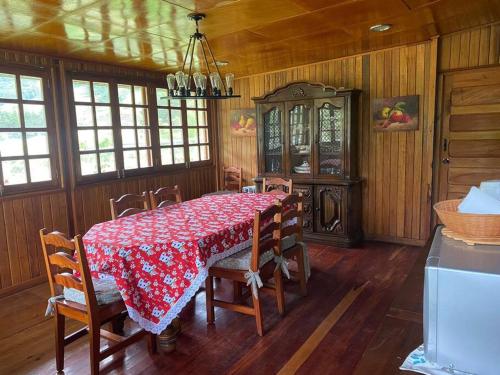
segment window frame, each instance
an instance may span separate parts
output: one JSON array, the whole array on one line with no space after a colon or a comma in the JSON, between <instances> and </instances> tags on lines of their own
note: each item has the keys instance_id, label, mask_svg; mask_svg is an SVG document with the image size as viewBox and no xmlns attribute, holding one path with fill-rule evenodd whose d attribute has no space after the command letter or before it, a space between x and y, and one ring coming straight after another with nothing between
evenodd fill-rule
<instances>
[{"instance_id":1,"label":"window frame","mask_svg":"<svg viewBox=\"0 0 500 375\"><path fill-rule=\"evenodd\" d=\"M0 73L15 75L16 81L17 99L0 99L0 103L12 103L17 104L19 109L20 128L0 128L0 132L19 132L22 134L23 151L23 156L12 156L4 157L0 156L0 197L41 191L54 190L61 188L59 148L58 139L59 139L54 108L52 92L52 75L48 68L35 68L6 65L0 64ZM51 170L51 179L46 181L32 182L28 182L20 184L5 185L3 178L3 169L1 165L2 161L7 160L23 160L25 163L27 181L30 180L31 176L29 161L30 159L48 158ZM42 104L44 107L46 124L46 128L25 128L25 117L23 109L25 104ZM21 76L27 76L40 78L42 83L43 101L31 100L24 100L22 97ZM47 132L48 144L48 154L36 155L29 155L27 145L26 132Z\"/></svg>"}]
</instances>

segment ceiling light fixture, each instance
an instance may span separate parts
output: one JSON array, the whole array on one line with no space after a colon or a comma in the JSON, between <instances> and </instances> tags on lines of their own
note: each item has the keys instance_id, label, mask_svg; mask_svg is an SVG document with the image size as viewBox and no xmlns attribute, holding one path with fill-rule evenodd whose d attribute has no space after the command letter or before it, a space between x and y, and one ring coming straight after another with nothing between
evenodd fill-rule
<instances>
[{"instance_id":1,"label":"ceiling light fixture","mask_svg":"<svg viewBox=\"0 0 500 375\"><path fill-rule=\"evenodd\" d=\"M227 62L216 60L205 35L199 32L198 22L206 17L204 13L192 13L187 16L196 23L196 31L190 37L187 50L181 70L173 74L171 73L166 76L169 95L167 98L184 99L195 97L206 99L226 99L240 97L239 95L233 95L233 90L234 74L228 72L223 81L219 70L219 66L227 65ZM197 41L199 43L207 71L206 75L197 71L193 73L193 57ZM215 67L215 71L211 72L207 56L207 51L210 56L212 63ZM191 89L191 80L193 80L195 85L195 91L192 96ZM211 90L209 90L207 84L207 75L210 81ZM186 66L189 66L186 74L185 71Z\"/></svg>"},{"instance_id":2,"label":"ceiling light fixture","mask_svg":"<svg viewBox=\"0 0 500 375\"><path fill-rule=\"evenodd\" d=\"M383 32L388 30L392 28L392 25L390 24L378 24L371 26L369 29L374 32Z\"/></svg>"}]
</instances>

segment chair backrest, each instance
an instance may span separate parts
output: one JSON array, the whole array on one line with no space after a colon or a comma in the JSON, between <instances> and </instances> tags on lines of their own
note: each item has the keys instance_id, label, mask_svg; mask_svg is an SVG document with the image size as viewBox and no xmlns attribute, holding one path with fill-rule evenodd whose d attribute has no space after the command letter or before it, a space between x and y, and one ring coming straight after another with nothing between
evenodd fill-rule
<instances>
[{"instance_id":1,"label":"chair backrest","mask_svg":"<svg viewBox=\"0 0 500 375\"><path fill-rule=\"evenodd\" d=\"M265 192L280 191L284 192L288 194L292 194L293 192L293 183L292 179L288 179L288 180L276 177L270 177L268 178L264 177L263 180L263 187L262 191Z\"/></svg>"},{"instance_id":2,"label":"chair backrest","mask_svg":"<svg viewBox=\"0 0 500 375\"><path fill-rule=\"evenodd\" d=\"M182 197L180 188L176 185L172 187L162 187L155 191L150 191L149 194L151 205L153 209L167 206L182 202Z\"/></svg>"},{"instance_id":3,"label":"chair backrest","mask_svg":"<svg viewBox=\"0 0 500 375\"><path fill-rule=\"evenodd\" d=\"M298 194L290 194L280 201L281 200L277 200L276 204L281 203L282 207L281 222L281 226L280 235L281 239L292 235L296 235L296 241L303 241L303 197L302 192ZM293 219L294 223L290 224Z\"/></svg>"},{"instance_id":4,"label":"chair backrest","mask_svg":"<svg viewBox=\"0 0 500 375\"><path fill-rule=\"evenodd\" d=\"M224 178L224 190L233 190L241 192L242 188L242 168L232 166L223 168Z\"/></svg>"},{"instance_id":5,"label":"chair backrest","mask_svg":"<svg viewBox=\"0 0 500 375\"><path fill-rule=\"evenodd\" d=\"M281 219L282 206L279 201L275 204L263 211L256 210L254 219L251 262L250 266L251 270L255 272L259 269L259 261L262 254L269 250L273 250L276 255L281 255L280 241Z\"/></svg>"},{"instance_id":6,"label":"chair backrest","mask_svg":"<svg viewBox=\"0 0 500 375\"><path fill-rule=\"evenodd\" d=\"M77 235L73 239L69 239L65 234L56 231L49 233L45 228L40 230L40 236L42 247L51 293L52 297L61 294L61 289L65 287L76 289L84 293L89 312L97 307L97 303L91 276L81 236ZM74 271L79 274L81 278L75 277Z\"/></svg>"},{"instance_id":7,"label":"chair backrest","mask_svg":"<svg viewBox=\"0 0 500 375\"><path fill-rule=\"evenodd\" d=\"M117 199L110 199L110 203L112 220L146 211L151 209L148 195L144 191L141 195L131 194L126 194ZM140 205L144 208L139 208Z\"/></svg>"}]
</instances>

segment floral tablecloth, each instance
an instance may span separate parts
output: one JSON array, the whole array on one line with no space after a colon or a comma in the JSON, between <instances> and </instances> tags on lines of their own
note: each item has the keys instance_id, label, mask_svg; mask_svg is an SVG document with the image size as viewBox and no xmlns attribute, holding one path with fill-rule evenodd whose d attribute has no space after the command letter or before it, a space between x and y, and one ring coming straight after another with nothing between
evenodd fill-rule
<instances>
[{"instance_id":1,"label":"floral tablecloth","mask_svg":"<svg viewBox=\"0 0 500 375\"><path fill-rule=\"evenodd\" d=\"M279 196L267 194L232 194L208 196L123 218L94 225L83 239L90 268L94 276L114 279L126 304L130 317L146 330L157 334L164 330L186 305L202 284L207 276L207 270L214 262L229 256L251 245L252 229L255 209L263 210L273 204Z\"/></svg>"}]
</instances>

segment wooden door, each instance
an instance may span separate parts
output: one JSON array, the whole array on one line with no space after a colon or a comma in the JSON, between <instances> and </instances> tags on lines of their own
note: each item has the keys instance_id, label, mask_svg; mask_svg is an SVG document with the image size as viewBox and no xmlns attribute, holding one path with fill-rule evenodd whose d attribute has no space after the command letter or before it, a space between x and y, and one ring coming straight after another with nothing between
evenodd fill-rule
<instances>
[{"instance_id":1,"label":"wooden door","mask_svg":"<svg viewBox=\"0 0 500 375\"><path fill-rule=\"evenodd\" d=\"M286 102L286 106L287 118L285 127L286 138L286 151L285 155L286 161L286 175L290 175L292 178L301 177L311 177L312 173L313 160L312 156L313 126L313 100L301 100L299 101L292 101Z\"/></svg>"},{"instance_id":2,"label":"wooden door","mask_svg":"<svg viewBox=\"0 0 500 375\"><path fill-rule=\"evenodd\" d=\"M438 201L464 197L472 186L479 186L480 182L485 180L500 179L500 67L494 68L478 69L445 74L443 79L442 116L442 127L440 140L439 175Z\"/></svg>"},{"instance_id":3,"label":"wooden door","mask_svg":"<svg viewBox=\"0 0 500 375\"><path fill-rule=\"evenodd\" d=\"M314 187L314 207L315 211L314 224L314 231L318 233L326 233L343 236L346 232L347 214L346 203L347 195L344 187L331 185L319 185Z\"/></svg>"}]
</instances>

